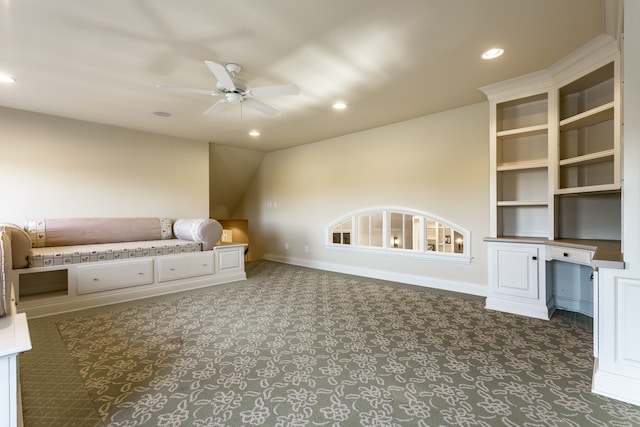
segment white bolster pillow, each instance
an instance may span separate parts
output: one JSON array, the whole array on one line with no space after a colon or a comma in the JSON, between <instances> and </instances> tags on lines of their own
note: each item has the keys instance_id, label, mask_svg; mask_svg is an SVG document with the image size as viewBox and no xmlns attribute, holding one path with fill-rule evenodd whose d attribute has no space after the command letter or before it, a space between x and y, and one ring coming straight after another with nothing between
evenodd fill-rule
<instances>
[{"instance_id":1,"label":"white bolster pillow","mask_svg":"<svg viewBox=\"0 0 640 427\"><path fill-rule=\"evenodd\" d=\"M213 219L177 219L173 225L173 232L177 239L187 240L202 243L203 250L211 250L221 237L223 228L219 222Z\"/></svg>"}]
</instances>

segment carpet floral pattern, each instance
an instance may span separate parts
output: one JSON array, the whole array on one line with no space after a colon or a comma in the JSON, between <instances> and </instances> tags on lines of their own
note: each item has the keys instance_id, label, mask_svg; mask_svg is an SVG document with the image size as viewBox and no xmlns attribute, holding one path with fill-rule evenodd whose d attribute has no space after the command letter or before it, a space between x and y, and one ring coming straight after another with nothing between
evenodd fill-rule
<instances>
[{"instance_id":1,"label":"carpet floral pattern","mask_svg":"<svg viewBox=\"0 0 640 427\"><path fill-rule=\"evenodd\" d=\"M589 393L593 367L591 335L588 329L564 318L554 318L548 322L484 310L483 300L416 287L266 262L248 263L248 280L85 317L59 322L58 327L105 425L122 426L349 426L569 426L640 425L640 409Z\"/></svg>"}]
</instances>

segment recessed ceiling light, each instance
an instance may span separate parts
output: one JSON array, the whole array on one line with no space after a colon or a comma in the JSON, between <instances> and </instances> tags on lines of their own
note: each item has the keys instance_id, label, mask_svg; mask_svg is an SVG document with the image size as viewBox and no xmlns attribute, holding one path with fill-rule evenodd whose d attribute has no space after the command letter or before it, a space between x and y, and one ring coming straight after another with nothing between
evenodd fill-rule
<instances>
[{"instance_id":1,"label":"recessed ceiling light","mask_svg":"<svg viewBox=\"0 0 640 427\"><path fill-rule=\"evenodd\" d=\"M249 132L249 135L255 137L260 136L260 132L256 130L253 130Z\"/></svg>"},{"instance_id":2,"label":"recessed ceiling light","mask_svg":"<svg viewBox=\"0 0 640 427\"><path fill-rule=\"evenodd\" d=\"M152 114L159 117L170 117L171 115L172 114L167 112L161 111L156 111L152 113Z\"/></svg>"},{"instance_id":3,"label":"recessed ceiling light","mask_svg":"<svg viewBox=\"0 0 640 427\"><path fill-rule=\"evenodd\" d=\"M0 82L7 83L14 83L15 81L16 80L12 77L8 75L2 74L0 74Z\"/></svg>"},{"instance_id":4,"label":"recessed ceiling light","mask_svg":"<svg viewBox=\"0 0 640 427\"><path fill-rule=\"evenodd\" d=\"M504 50L500 48L492 48L483 53L482 56L483 59L494 59L500 56L504 53Z\"/></svg>"},{"instance_id":5,"label":"recessed ceiling light","mask_svg":"<svg viewBox=\"0 0 640 427\"><path fill-rule=\"evenodd\" d=\"M331 106L335 109L342 110L340 109L344 109L348 106L344 103L342 102L338 102L332 105L334 106Z\"/></svg>"}]
</instances>

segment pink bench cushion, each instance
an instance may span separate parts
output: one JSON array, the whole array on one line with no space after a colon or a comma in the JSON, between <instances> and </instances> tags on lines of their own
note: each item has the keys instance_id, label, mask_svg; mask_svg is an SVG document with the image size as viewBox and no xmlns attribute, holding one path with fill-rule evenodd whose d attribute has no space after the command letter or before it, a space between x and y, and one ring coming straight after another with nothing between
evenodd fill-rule
<instances>
[{"instance_id":1,"label":"pink bench cushion","mask_svg":"<svg viewBox=\"0 0 640 427\"><path fill-rule=\"evenodd\" d=\"M34 247L49 247L124 242L167 239L172 237L171 221L159 218L62 218L58 219L28 220L27 227Z\"/></svg>"}]
</instances>

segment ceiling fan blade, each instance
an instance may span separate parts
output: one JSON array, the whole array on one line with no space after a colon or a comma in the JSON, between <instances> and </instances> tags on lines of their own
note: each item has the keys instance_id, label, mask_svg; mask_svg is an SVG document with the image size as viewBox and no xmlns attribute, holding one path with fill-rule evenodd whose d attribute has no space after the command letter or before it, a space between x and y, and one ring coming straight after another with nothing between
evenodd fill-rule
<instances>
[{"instance_id":1,"label":"ceiling fan blade","mask_svg":"<svg viewBox=\"0 0 640 427\"><path fill-rule=\"evenodd\" d=\"M225 108L228 104L226 100L227 99L221 99L207 110L203 112L203 115L212 115L217 113Z\"/></svg>"},{"instance_id":2,"label":"ceiling fan blade","mask_svg":"<svg viewBox=\"0 0 640 427\"><path fill-rule=\"evenodd\" d=\"M281 112L273 107L272 107L257 100L252 98L248 98L243 101L243 105L244 104L248 107L263 113L267 115L274 116L281 114Z\"/></svg>"},{"instance_id":3,"label":"ceiling fan blade","mask_svg":"<svg viewBox=\"0 0 640 427\"><path fill-rule=\"evenodd\" d=\"M220 64L210 61L205 61L205 63L210 70L223 87L228 89L235 90L236 88L234 83L230 75L224 66Z\"/></svg>"},{"instance_id":4,"label":"ceiling fan blade","mask_svg":"<svg viewBox=\"0 0 640 427\"><path fill-rule=\"evenodd\" d=\"M249 89L249 95L257 97L269 97L280 96L297 95L301 92L297 85L290 84L292 85L282 85L268 86L253 88Z\"/></svg>"},{"instance_id":5,"label":"ceiling fan blade","mask_svg":"<svg viewBox=\"0 0 640 427\"><path fill-rule=\"evenodd\" d=\"M210 95L211 96L217 96L221 94L217 90L211 89L183 88L185 87L175 87L163 85L157 85L156 88L166 92L190 93Z\"/></svg>"}]
</instances>

